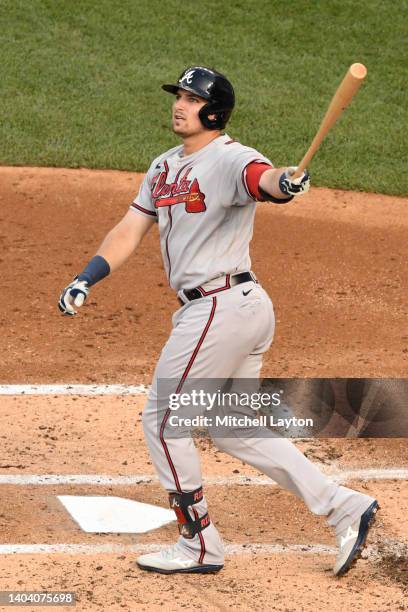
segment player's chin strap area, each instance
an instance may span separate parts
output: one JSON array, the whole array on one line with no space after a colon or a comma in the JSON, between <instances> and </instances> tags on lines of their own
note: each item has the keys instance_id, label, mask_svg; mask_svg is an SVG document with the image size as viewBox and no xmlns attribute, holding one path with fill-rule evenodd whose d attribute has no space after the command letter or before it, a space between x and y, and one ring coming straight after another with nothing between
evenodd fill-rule
<instances>
[{"instance_id":1,"label":"player's chin strap area","mask_svg":"<svg viewBox=\"0 0 408 612\"><path fill-rule=\"evenodd\" d=\"M203 492L202 487L200 487L192 492L170 493L169 496L170 507L175 511L177 517L179 534L188 539L192 539L197 534L207 527L210 523L208 512L201 517L194 520L191 517L188 508L200 502L203 498Z\"/></svg>"}]
</instances>

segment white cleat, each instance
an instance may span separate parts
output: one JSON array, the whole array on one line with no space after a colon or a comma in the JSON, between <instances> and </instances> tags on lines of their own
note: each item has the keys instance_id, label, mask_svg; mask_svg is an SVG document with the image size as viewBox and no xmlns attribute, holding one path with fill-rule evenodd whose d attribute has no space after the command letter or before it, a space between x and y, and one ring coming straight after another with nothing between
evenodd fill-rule
<instances>
[{"instance_id":1,"label":"white cleat","mask_svg":"<svg viewBox=\"0 0 408 612\"><path fill-rule=\"evenodd\" d=\"M339 547L339 551L333 571L336 576L344 575L360 557L363 550L368 532L375 518L376 513L379 508L377 501L374 501L362 515L358 520L348 527L346 534L337 538L337 542Z\"/></svg>"},{"instance_id":2,"label":"white cleat","mask_svg":"<svg viewBox=\"0 0 408 612\"><path fill-rule=\"evenodd\" d=\"M188 557L184 553L176 542L176 544L158 552L146 554L139 557L136 562L139 568L149 571L153 571L166 574L179 573L212 573L217 572L222 569L223 565L212 565L199 563Z\"/></svg>"}]
</instances>

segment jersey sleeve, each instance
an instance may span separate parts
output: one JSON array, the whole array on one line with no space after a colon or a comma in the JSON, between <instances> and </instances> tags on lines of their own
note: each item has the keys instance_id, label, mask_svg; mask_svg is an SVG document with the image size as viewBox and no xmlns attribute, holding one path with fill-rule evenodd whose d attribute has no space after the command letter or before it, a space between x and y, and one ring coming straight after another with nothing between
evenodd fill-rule
<instances>
[{"instance_id":1,"label":"jersey sleeve","mask_svg":"<svg viewBox=\"0 0 408 612\"><path fill-rule=\"evenodd\" d=\"M154 179L152 171L154 167L154 161L149 170L146 174L141 184L138 194L130 205L130 209L137 213L151 218L157 221L158 220L157 213L154 206L152 198L152 184Z\"/></svg>"},{"instance_id":2,"label":"jersey sleeve","mask_svg":"<svg viewBox=\"0 0 408 612\"><path fill-rule=\"evenodd\" d=\"M225 177L229 191L233 196L228 204L232 206L244 206L257 201L263 201L264 198L259 190L259 180L264 171L273 167L272 162L267 158L254 149L240 145L239 143L233 143L229 152L225 157Z\"/></svg>"}]
</instances>

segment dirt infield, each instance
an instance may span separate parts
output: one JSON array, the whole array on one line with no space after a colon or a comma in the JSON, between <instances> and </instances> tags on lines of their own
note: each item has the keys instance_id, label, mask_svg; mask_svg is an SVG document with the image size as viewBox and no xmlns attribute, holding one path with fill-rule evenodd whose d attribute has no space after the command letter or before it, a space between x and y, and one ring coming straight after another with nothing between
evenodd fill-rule
<instances>
[{"instance_id":1,"label":"dirt infield","mask_svg":"<svg viewBox=\"0 0 408 612\"><path fill-rule=\"evenodd\" d=\"M239 477L261 477L256 470L217 451L208 440L198 440L205 478L214 480L206 486L212 516L229 548L225 569L216 576L162 576L140 572L134 565L137 546L173 543L176 531L174 523L142 536L84 534L62 508L55 496L66 494L116 495L167 506L166 494L157 483L140 428L144 396L0 396L1 435L0 476L98 474L117 476L144 475L146 480L136 485L84 485L64 483L51 485L10 483L0 485L0 544L43 545L89 544L89 554L62 551L12 554L0 553L0 590L73 590L78 594L77 610L275 610L279 611L408 610L408 483L405 479L376 478L350 480L349 485L378 497L382 509L370 536L367 556L341 581L331 576L335 539L322 517L312 516L298 500L275 485L236 484ZM90 299L77 318L62 318L56 306L60 290L93 254L105 233L125 212L141 181L138 175L124 172L19 168L0 168L0 230L2 287L0 294L1 350L0 384L50 383L149 384L155 362L170 330L171 313L178 307L173 292L168 289L160 257L157 228L147 236L138 252L111 278L92 289ZM273 377L407 377L408 366L406 239L408 222L406 199L313 188L310 194L286 207L260 204L252 246L253 268L273 300L277 319L276 339L264 362L263 375ZM408 468L408 440L396 439L301 440L295 443L314 461L331 474L353 469ZM99 544L118 545L116 550L96 553Z\"/></svg>"},{"instance_id":2,"label":"dirt infield","mask_svg":"<svg viewBox=\"0 0 408 612\"><path fill-rule=\"evenodd\" d=\"M199 442L205 478L220 477L231 483L205 485L212 515L223 536L226 545L240 547L234 554L228 554L225 569L217 576L164 577L141 573L134 565L138 546L172 543L175 536L174 523L144 535L84 534L66 513L55 496L74 494L113 495L166 506L166 494L158 485L142 439L140 415L143 397L20 397L2 397L0 419L8 435L2 451L1 475L16 476L39 474L108 474L121 476L140 474L152 477L133 486L61 484L57 485L23 484L1 484L0 521L3 544L88 545L90 554L51 553L0 555L0 590L74 590L79 600L78 610L143 610L227 610L230 606L242 610L345 610L402 610L408 587L405 561L408 550L408 486L405 480L351 480L348 485L377 497L383 509L370 536L370 557L360 561L352 572L342 580L332 578L334 536L322 518L311 515L297 499L277 486L234 485L232 479L243 476L255 478L260 475L257 471L217 451L205 439ZM352 467L381 469L396 465L408 467L408 446L404 440L304 440L298 443L305 453L329 472L334 468L340 473ZM123 546L123 551L98 553L97 546ZM267 546L282 547L281 551L271 552Z\"/></svg>"},{"instance_id":3,"label":"dirt infield","mask_svg":"<svg viewBox=\"0 0 408 612\"><path fill-rule=\"evenodd\" d=\"M130 172L12 168L0 168L1 226L0 242L3 289L0 296L2 335L0 342L4 361L0 379L8 383L26 381L35 383L53 381L148 383L154 364L170 330L170 314L178 306L173 293L168 287L162 266L156 228L147 236L138 252L113 276L94 288L79 318L62 320L55 306L61 289L94 253L104 235L125 213L138 188L140 177ZM400 198L313 188L310 193L288 206L259 204L251 253L253 268L274 302L277 324L275 341L265 360L264 373L269 376L406 376L408 368L408 334L406 330L406 264L407 200Z\"/></svg>"}]
</instances>

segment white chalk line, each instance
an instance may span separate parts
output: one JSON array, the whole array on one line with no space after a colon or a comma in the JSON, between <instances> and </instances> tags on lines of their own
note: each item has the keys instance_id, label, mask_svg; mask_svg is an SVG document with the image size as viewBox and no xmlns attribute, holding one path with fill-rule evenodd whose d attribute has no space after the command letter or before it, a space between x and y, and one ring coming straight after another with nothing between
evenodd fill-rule
<instances>
[{"instance_id":1,"label":"white chalk line","mask_svg":"<svg viewBox=\"0 0 408 612\"><path fill-rule=\"evenodd\" d=\"M73 395L86 396L109 395L146 395L150 386L142 385L133 385L111 384L104 385L68 384L38 385L0 385L0 395Z\"/></svg>"},{"instance_id":2,"label":"white chalk line","mask_svg":"<svg viewBox=\"0 0 408 612\"><path fill-rule=\"evenodd\" d=\"M0 474L0 485L31 485L35 486L74 485L117 486L128 486L142 484L158 483L157 475L139 474L118 476L102 474L19 474ZM408 480L408 468L384 468L352 469L348 470L330 469L323 467L322 471L334 481L340 483L356 480L368 481L373 480ZM203 482L208 485L221 485L225 486L244 485L267 486L276 486L275 482L267 477L245 476L228 476L224 477L204 477Z\"/></svg>"},{"instance_id":3,"label":"white chalk line","mask_svg":"<svg viewBox=\"0 0 408 612\"><path fill-rule=\"evenodd\" d=\"M145 553L157 551L166 548L170 544L133 544L127 545L123 544L106 543L108 544L6 544L0 545L0 555L21 554L96 554L129 553ZM335 554L337 549L329 546L304 544L305 545L291 544L286 545L264 544L231 544L225 546L225 553L228 555L265 553L263 554L280 554L288 552L294 553L313 554L323 553L324 554Z\"/></svg>"},{"instance_id":4,"label":"white chalk line","mask_svg":"<svg viewBox=\"0 0 408 612\"><path fill-rule=\"evenodd\" d=\"M138 554L158 551L167 548L170 544L128 544L107 543L103 544L0 544L0 555L37 555L41 554L48 555L58 554L77 555L93 555L134 553ZM268 555L281 554L295 554L302 555L319 554L334 555L338 554L338 548L322 544L285 544L241 543L243 544L227 544L224 548L226 556L264 554ZM366 546L363 552L363 557L376 561L380 560L385 556L393 555L400 558L408 558L408 543L385 538L379 546L373 544Z\"/></svg>"}]
</instances>

